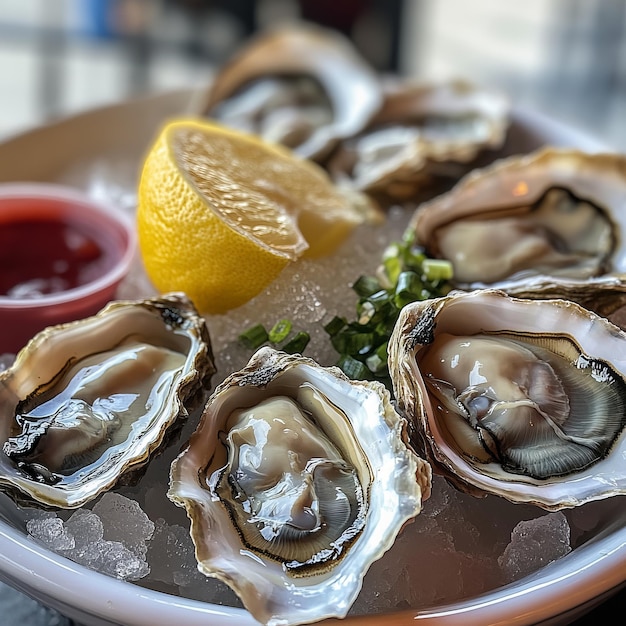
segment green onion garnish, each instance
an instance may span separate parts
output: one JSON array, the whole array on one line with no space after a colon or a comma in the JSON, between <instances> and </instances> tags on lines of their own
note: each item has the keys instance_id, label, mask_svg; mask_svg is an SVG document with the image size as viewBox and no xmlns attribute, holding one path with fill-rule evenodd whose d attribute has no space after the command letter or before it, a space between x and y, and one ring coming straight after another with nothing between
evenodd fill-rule
<instances>
[{"instance_id":1,"label":"green onion garnish","mask_svg":"<svg viewBox=\"0 0 626 626\"><path fill-rule=\"evenodd\" d=\"M410 270L408 271L404 271L399 275L395 290L393 301L397 308L401 310L405 305L418 300L423 288L423 284L418 274Z\"/></svg>"},{"instance_id":2,"label":"green onion garnish","mask_svg":"<svg viewBox=\"0 0 626 626\"><path fill-rule=\"evenodd\" d=\"M358 323L364 325L371 322L376 323L388 316L390 305L390 296L387 290L380 289L368 297L360 300L357 306Z\"/></svg>"},{"instance_id":3,"label":"green onion garnish","mask_svg":"<svg viewBox=\"0 0 626 626\"><path fill-rule=\"evenodd\" d=\"M445 280L450 280L453 275L453 268L451 262L447 260L437 259L425 259L422 263L422 267L425 278L430 281Z\"/></svg>"},{"instance_id":4,"label":"green onion garnish","mask_svg":"<svg viewBox=\"0 0 626 626\"><path fill-rule=\"evenodd\" d=\"M375 277L369 276L362 276L352 285L352 289L360 296L363 297L367 297L373 294L381 289L380 283Z\"/></svg>"},{"instance_id":5,"label":"green onion garnish","mask_svg":"<svg viewBox=\"0 0 626 626\"><path fill-rule=\"evenodd\" d=\"M289 354L302 353L310 341L310 336L307 332L301 331L295 334L291 339L287 340L292 330L293 325L290 319L282 319L275 323L271 330L267 332L262 324L257 324L251 327L239 336L239 341L248 349L255 350L267 342ZM337 318L329 323L332 329L338 329L346 326L347 322L341 318ZM278 345L282 342L285 342L282 346Z\"/></svg>"},{"instance_id":6,"label":"green onion garnish","mask_svg":"<svg viewBox=\"0 0 626 626\"><path fill-rule=\"evenodd\" d=\"M245 330L246 331L239 335L239 340L246 348L255 350L268 340L268 333L262 324L257 324Z\"/></svg>"},{"instance_id":7,"label":"green onion garnish","mask_svg":"<svg viewBox=\"0 0 626 626\"><path fill-rule=\"evenodd\" d=\"M282 350L290 354L302 353L308 344L310 340L310 336L307 332L299 331L295 336L284 345L282 346Z\"/></svg>"},{"instance_id":8,"label":"green onion garnish","mask_svg":"<svg viewBox=\"0 0 626 626\"><path fill-rule=\"evenodd\" d=\"M292 322L287 319L281 319L276 323L268 333L268 337L270 342L276 344L281 342L287 338L292 329Z\"/></svg>"},{"instance_id":9,"label":"green onion garnish","mask_svg":"<svg viewBox=\"0 0 626 626\"><path fill-rule=\"evenodd\" d=\"M360 332L350 328L339 333L331 338L331 342L337 351L343 354L349 354L354 356L358 354L368 354L374 346L375 335L371 332Z\"/></svg>"},{"instance_id":10,"label":"green onion garnish","mask_svg":"<svg viewBox=\"0 0 626 626\"><path fill-rule=\"evenodd\" d=\"M356 320L352 323L343 318L335 317L325 327L334 348L340 354L337 364L349 377L357 379L378 379L390 386L387 364L387 344L401 309L409 303L445 295L450 289L449 281L452 277L452 265L448 261L427 258L423 249L415 245L414 234L407 228L401 241L390 244L384 251L381 264L376 277L361 276L353 285L353 289L360 297L356 309Z\"/></svg>"},{"instance_id":11,"label":"green onion garnish","mask_svg":"<svg viewBox=\"0 0 626 626\"><path fill-rule=\"evenodd\" d=\"M336 315L333 319L324 326L324 329L331 337L335 335L347 325L347 319L337 316Z\"/></svg>"},{"instance_id":12,"label":"green onion garnish","mask_svg":"<svg viewBox=\"0 0 626 626\"><path fill-rule=\"evenodd\" d=\"M342 355L336 365L351 379L362 380L371 378L370 372L365 364L348 355Z\"/></svg>"}]
</instances>

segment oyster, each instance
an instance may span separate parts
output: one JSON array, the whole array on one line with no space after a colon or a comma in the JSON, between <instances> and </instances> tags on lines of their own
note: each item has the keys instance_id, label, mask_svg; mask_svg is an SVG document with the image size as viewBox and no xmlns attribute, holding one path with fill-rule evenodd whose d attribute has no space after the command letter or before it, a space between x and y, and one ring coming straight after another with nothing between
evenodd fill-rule
<instances>
[{"instance_id":1,"label":"oyster","mask_svg":"<svg viewBox=\"0 0 626 626\"><path fill-rule=\"evenodd\" d=\"M513 298L497 290L478 290L470 293L456 292L440 299L411 304L403 309L390 339L389 369L400 410L410 419L433 467L460 488L475 495L496 494L515 502L532 503L552 511L626 493L626 334L606 320L572 302L561 300L533 300Z\"/></svg>"},{"instance_id":2,"label":"oyster","mask_svg":"<svg viewBox=\"0 0 626 626\"><path fill-rule=\"evenodd\" d=\"M588 154L578 151L547 148L526 156L504 159L490 167L469 174L450 191L418 208L409 225L417 243L424 246L429 256L445 258L453 263L455 285L461 289L490 287L503 289L509 293L528 293L530 289L543 289L546 284L555 285L576 283L582 285L605 275L622 275L626 270L626 212L623 207L626 194L626 156L617 154Z\"/></svg>"},{"instance_id":3,"label":"oyster","mask_svg":"<svg viewBox=\"0 0 626 626\"><path fill-rule=\"evenodd\" d=\"M232 587L255 618L267 624L300 624L332 616L344 616L359 592L366 569L390 547L402 526L420 512L422 499L430 495L430 467L405 444L405 422L392 408L388 392L381 383L350 381L338 368L323 368L307 357L289 355L266 347L259 350L244 369L231 375L215 390L206 405L201 422L184 452L172 463L168 498L187 510L200 571L220 579Z\"/></svg>"},{"instance_id":4,"label":"oyster","mask_svg":"<svg viewBox=\"0 0 626 626\"><path fill-rule=\"evenodd\" d=\"M329 161L328 168L334 178L340 181L347 178L356 189L398 200L411 199L421 193L432 192L436 185L458 180L486 151L500 149L504 143L509 125L509 103L500 93L482 88L463 81L451 81L437 84L400 83L387 90L382 108L363 132L341 142L340 147Z\"/></svg>"},{"instance_id":5,"label":"oyster","mask_svg":"<svg viewBox=\"0 0 626 626\"><path fill-rule=\"evenodd\" d=\"M382 90L375 72L360 56L349 41L336 32L310 25L297 27L287 27L262 34L252 41L218 72L211 86L206 104L201 107L202 114L213 117L226 125L261 135L264 139L288 146L302 157L318 160L327 154L341 138L350 136L360 131L379 108L382 101Z\"/></svg>"},{"instance_id":6,"label":"oyster","mask_svg":"<svg viewBox=\"0 0 626 626\"><path fill-rule=\"evenodd\" d=\"M0 374L0 441L3 445L0 461L0 487L14 493L20 493L44 505L65 508L79 507L116 483L126 471L141 467L164 441L167 432L185 412L184 401L190 400L215 371L209 336L204 322L184 294L171 294L163 297L141 301L112 302L94 317L46 329L34 337L19 353L13 366Z\"/></svg>"}]
</instances>

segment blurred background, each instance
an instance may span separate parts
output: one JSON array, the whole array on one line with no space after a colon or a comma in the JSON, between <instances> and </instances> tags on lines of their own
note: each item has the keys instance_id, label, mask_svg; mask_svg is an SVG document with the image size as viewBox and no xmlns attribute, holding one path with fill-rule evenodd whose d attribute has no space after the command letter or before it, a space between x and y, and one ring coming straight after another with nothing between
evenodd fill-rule
<instances>
[{"instance_id":1,"label":"blurred background","mask_svg":"<svg viewBox=\"0 0 626 626\"><path fill-rule=\"evenodd\" d=\"M253 32L279 22L303 18L337 28L350 36L363 54L379 70L420 78L438 79L459 77L504 90L516 104L542 111L604 139L609 146L626 151L626 3L622 0L526 0L522 3L491 0L245 0L1 0L0 11L0 137L85 109L175 87L207 85L213 72Z\"/></svg>"}]
</instances>

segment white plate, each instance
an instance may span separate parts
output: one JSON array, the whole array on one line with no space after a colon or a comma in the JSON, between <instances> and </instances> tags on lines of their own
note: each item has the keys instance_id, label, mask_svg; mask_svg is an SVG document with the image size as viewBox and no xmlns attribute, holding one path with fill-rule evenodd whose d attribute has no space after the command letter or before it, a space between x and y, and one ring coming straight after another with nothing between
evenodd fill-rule
<instances>
[{"instance_id":1,"label":"white plate","mask_svg":"<svg viewBox=\"0 0 626 626\"><path fill-rule=\"evenodd\" d=\"M188 110L194 95L191 91L178 91L98 109L16 136L0 144L0 181L34 180L68 183L87 190L95 196L115 194L117 200L132 206L137 173L143 154L163 120ZM246 611L198 602L153 591L96 573L44 549L21 532L11 520L12 511L6 500L0 500L0 579L85 625L168 626L179 623L188 626L215 626L257 624ZM624 513L601 532L566 556L528 577L488 593L459 602L426 610L412 610L370 618L367 623L397 625L424 622L430 626L503 624L568 623L623 585L626 580L626 510L624 506ZM545 144L576 147L590 151L604 150L604 146L579 132L532 112L516 110L506 152L526 152ZM362 623L362 618L347 618L345 625Z\"/></svg>"}]
</instances>

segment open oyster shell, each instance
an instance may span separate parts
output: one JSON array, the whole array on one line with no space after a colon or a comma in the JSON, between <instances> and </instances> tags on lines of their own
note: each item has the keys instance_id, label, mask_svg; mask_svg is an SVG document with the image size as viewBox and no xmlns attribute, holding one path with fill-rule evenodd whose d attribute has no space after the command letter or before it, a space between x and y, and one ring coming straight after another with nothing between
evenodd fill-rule
<instances>
[{"instance_id":1,"label":"open oyster shell","mask_svg":"<svg viewBox=\"0 0 626 626\"><path fill-rule=\"evenodd\" d=\"M417 244L424 246L428 256L450 259L454 269L454 284L461 289L492 287L514 294L547 289L555 290L557 285L582 285L607 275L616 275L621 279L626 270L626 156L617 154L588 154L573 150L546 148L529 155L504 159L489 167L470 173L449 192L417 208L409 226Z\"/></svg>"},{"instance_id":2,"label":"open oyster shell","mask_svg":"<svg viewBox=\"0 0 626 626\"><path fill-rule=\"evenodd\" d=\"M508 100L498 92L458 80L435 84L403 82L386 87L383 105L366 129L357 135L344 140L327 165L334 178L340 181L346 179L359 190L397 200L415 199L433 193L438 187L456 181L474 165L479 156L502 147L508 130L510 106Z\"/></svg>"},{"instance_id":3,"label":"open oyster shell","mask_svg":"<svg viewBox=\"0 0 626 626\"><path fill-rule=\"evenodd\" d=\"M18 354L14 365L0 374L0 487L13 495L21 494L46 506L69 508L79 507L114 485L127 470L140 468L163 442L169 429L187 412L183 404L207 384L215 371L209 335L203 318L198 315L189 299L180 293L141 301L120 301L111 303L95 316L67 324L47 328L32 339Z\"/></svg>"},{"instance_id":4,"label":"open oyster shell","mask_svg":"<svg viewBox=\"0 0 626 626\"><path fill-rule=\"evenodd\" d=\"M333 616L344 616L358 594L367 568L391 546L402 526L420 512L422 500L430 494L430 467L406 445L406 422L393 410L388 392L381 383L351 381L338 368L323 368L309 358L289 355L266 347L259 350L244 369L229 376L213 393L206 405L200 424L186 448L172 464L168 498L187 510L200 571L228 583L257 620L271 625L305 623Z\"/></svg>"},{"instance_id":5,"label":"open oyster shell","mask_svg":"<svg viewBox=\"0 0 626 626\"><path fill-rule=\"evenodd\" d=\"M514 298L495 290L478 290L470 293L456 292L440 299L410 304L402 310L389 344L389 368L400 411L411 421L433 467L461 489L477 495L496 494L515 502L532 503L551 511L626 493L626 334L611 323L572 302L561 300L531 300Z\"/></svg>"},{"instance_id":6,"label":"open oyster shell","mask_svg":"<svg viewBox=\"0 0 626 626\"><path fill-rule=\"evenodd\" d=\"M280 28L257 36L234 57L219 70L210 88L206 103L200 107L202 114L210 116L229 126L261 135L264 139L288 146L302 157L318 160L326 155L340 139L359 132L380 107L382 100L382 89L375 72L358 53L349 40L338 33L311 25L300 25Z\"/></svg>"}]
</instances>

